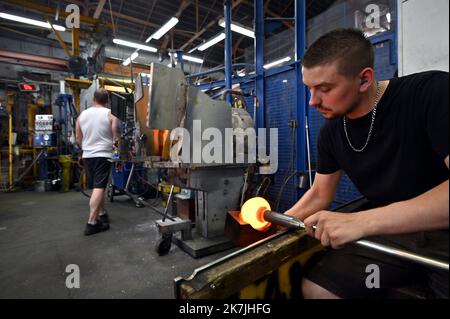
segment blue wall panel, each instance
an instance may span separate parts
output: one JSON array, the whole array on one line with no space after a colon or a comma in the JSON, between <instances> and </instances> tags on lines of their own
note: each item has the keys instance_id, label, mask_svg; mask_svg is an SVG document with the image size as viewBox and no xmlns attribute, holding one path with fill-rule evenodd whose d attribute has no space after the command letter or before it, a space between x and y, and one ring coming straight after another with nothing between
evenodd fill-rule
<instances>
[{"instance_id":1,"label":"blue wall panel","mask_svg":"<svg viewBox=\"0 0 450 319\"><path fill-rule=\"evenodd\" d=\"M242 83L241 82L240 87L243 93L251 93L255 91L255 82L253 81L250 82ZM254 98L252 97L245 97L243 98L246 104L248 114L249 113L253 118L254 106Z\"/></svg>"},{"instance_id":2,"label":"blue wall panel","mask_svg":"<svg viewBox=\"0 0 450 319\"><path fill-rule=\"evenodd\" d=\"M278 164L278 172L275 174L273 183L269 190L269 200L275 205L280 189L287 177L297 170L295 156L295 150L297 146L296 134L293 135L292 130L289 125L289 121L297 119L297 113L295 101L295 72L292 70L270 76L265 79L265 88L266 92L265 101L266 113L266 128L278 128L278 133L279 137L278 144L278 151L279 155ZM298 182L296 178L292 178L286 186L282 194L279 211L284 211L292 206L297 200L297 188ZM294 147L292 144L292 134L294 137ZM294 155L294 160L291 159Z\"/></svg>"},{"instance_id":3,"label":"blue wall panel","mask_svg":"<svg viewBox=\"0 0 450 319\"><path fill-rule=\"evenodd\" d=\"M394 48L391 48L392 44L388 41L384 41L386 42L379 43L374 46L375 50L375 57L376 55L375 64L376 78L379 80L387 80L393 78L397 70L397 64L391 64L391 50Z\"/></svg>"}]
</instances>

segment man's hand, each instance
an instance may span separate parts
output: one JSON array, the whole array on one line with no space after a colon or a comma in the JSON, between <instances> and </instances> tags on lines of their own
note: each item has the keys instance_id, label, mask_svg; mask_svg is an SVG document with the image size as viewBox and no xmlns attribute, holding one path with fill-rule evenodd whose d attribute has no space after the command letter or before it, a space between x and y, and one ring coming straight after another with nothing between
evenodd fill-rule
<instances>
[{"instance_id":1,"label":"man's hand","mask_svg":"<svg viewBox=\"0 0 450 319\"><path fill-rule=\"evenodd\" d=\"M321 242L323 246L330 246L335 249L343 248L345 244L356 241L365 236L364 228L365 226L365 217L360 213L336 213L328 211L321 211L309 217L304 221L307 233Z\"/></svg>"}]
</instances>

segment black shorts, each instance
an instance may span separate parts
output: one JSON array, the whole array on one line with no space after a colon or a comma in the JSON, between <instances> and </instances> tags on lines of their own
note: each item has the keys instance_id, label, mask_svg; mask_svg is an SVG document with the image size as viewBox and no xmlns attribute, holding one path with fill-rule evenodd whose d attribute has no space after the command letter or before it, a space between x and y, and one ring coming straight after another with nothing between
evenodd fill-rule
<instances>
[{"instance_id":1,"label":"black shorts","mask_svg":"<svg viewBox=\"0 0 450 319\"><path fill-rule=\"evenodd\" d=\"M106 189L111 169L111 163L108 158L99 157L97 158L83 158L84 167L86 171L87 181L88 186L90 189L97 188L102 189Z\"/></svg>"},{"instance_id":2,"label":"black shorts","mask_svg":"<svg viewBox=\"0 0 450 319\"><path fill-rule=\"evenodd\" d=\"M340 297L346 299L387 298L391 289L418 285L427 289L427 298L449 299L449 276L448 271L430 268L361 246L351 244L340 250L328 249L314 256L307 264L304 277ZM431 258L437 259L448 263L449 257L449 231L428 232L418 234L377 237L367 239L381 244L408 251ZM369 265L377 265L379 270L379 288L373 287L374 271Z\"/></svg>"}]
</instances>

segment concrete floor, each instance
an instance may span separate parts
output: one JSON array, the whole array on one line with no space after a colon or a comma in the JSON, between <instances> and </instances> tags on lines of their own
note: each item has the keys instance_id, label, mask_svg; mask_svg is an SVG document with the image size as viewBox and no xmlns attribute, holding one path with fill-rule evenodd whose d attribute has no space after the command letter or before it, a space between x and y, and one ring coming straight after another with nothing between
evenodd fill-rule
<instances>
[{"instance_id":1,"label":"concrete floor","mask_svg":"<svg viewBox=\"0 0 450 319\"><path fill-rule=\"evenodd\" d=\"M105 232L86 237L83 233L88 213L88 199L77 192L62 193L52 192L43 193L29 192L8 193L0 193L0 298L103 298L107 299L124 298L173 298L173 278L180 276L185 277L190 275L194 269L219 258L231 252L227 251L197 259L191 257L173 244L168 256L159 257L155 250L155 244L159 237L154 221L161 216L147 208L136 208L132 202L123 196L117 198L114 203L107 203L111 221L111 229ZM77 264L80 270L80 289L68 289L65 284L68 274L65 267L70 264Z\"/></svg>"}]
</instances>

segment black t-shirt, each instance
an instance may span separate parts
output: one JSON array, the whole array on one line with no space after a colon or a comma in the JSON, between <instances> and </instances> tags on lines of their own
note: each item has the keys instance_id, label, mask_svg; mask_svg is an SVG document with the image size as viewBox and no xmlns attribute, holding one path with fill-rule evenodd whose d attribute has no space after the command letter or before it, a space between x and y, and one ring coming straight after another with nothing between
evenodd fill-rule
<instances>
[{"instance_id":1,"label":"black t-shirt","mask_svg":"<svg viewBox=\"0 0 450 319\"><path fill-rule=\"evenodd\" d=\"M330 174L342 170L347 174L359 191L364 196L376 206L380 206L417 197L447 180L449 172L444 161L449 154L449 74L445 72L425 72L396 79L392 79L378 106L372 137L367 147L361 154L351 149L344 132L343 118L328 120L321 129L318 142L318 174ZM361 148L366 142L372 118L372 112L363 117L355 120L347 120L347 131L354 147Z\"/></svg>"}]
</instances>

